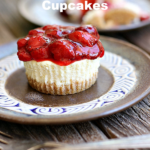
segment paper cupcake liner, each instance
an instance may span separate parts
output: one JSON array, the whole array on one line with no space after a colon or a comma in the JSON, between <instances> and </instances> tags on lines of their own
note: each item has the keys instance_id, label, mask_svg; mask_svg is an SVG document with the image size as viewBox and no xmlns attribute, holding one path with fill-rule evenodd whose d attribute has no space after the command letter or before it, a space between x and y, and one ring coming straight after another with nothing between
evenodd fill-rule
<instances>
[{"instance_id":1,"label":"paper cupcake liner","mask_svg":"<svg viewBox=\"0 0 150 150\"><path fill-rule=\"evenodd\" d=\"M80 81L80 82L76 80L74 80L70 81L70 84L65 85L65 84L61 86L56 84L56 83L48 83L46 84L47 83L42 83L38 82L34 79L31 78L27 76L28 81L31 87L42 93L50 94L55 95L61 95L74 94L85 90L89 88L96 82L97 76L98 72L94 73L92 77L88 80Z\"/></svg>"},{"instance_id":2,"label":"paper cupcake liner","mask_svg":"<svg viewBox=\"0 0 150 150\"><path fill-rule=\"evenodd\" d=\"M26 70L27 79L28 79L30 85L35 89L40 92L49 94L60 95L72 94L80 92L92 86L95 82L97 78L98 70L98 69L100 65L100 58L93 60L82 60L74 63L67 66L60 66L53 63L49 61L41 62L32 61L24 63Z\"/></svg>"}]
</instances>

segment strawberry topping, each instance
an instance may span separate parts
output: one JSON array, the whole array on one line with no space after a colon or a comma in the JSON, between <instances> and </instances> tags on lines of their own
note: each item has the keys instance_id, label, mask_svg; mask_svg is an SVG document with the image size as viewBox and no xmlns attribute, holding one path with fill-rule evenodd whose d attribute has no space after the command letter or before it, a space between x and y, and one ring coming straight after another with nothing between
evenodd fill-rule
<instances>
[{"instance_id":1,"label":"strawberry topping","mask_svg":"<svg viewBox=\"0 0 150 150\"><path fill-rule=\"evenodd\" d=\"M42 47L37 50L30 51L32 52L30 53L32 58L35 60L40 61L45 60L43 59L48 59L49 57L49 50L47 45L46 47Z\"/></svg>"},{"instance_id":2,"label":"strawberry topping","mask_svg":"<svg viewBox=\"0 0 150 150\"><path fill-rule=\"evenodd\" d=\"M86 46L92 47L94 45L98 42L98 39L90 34L86 32L80 31L76 31L68 35L68 38L73 41L76 42L83 44L81 45L85 47Z\"/></svg>"},{"instance_id":3,"label":"strawberry topping","mask_svg":"<svg viewBox=\"0 0 150 150\"><path fill-rule=\"evenodd\" d=\"M26 46L27 40L25 39L20 39L19 41L18 39L17 46L18 44L18 49L22 48L22 47Z\"/></svg>"},{"instance_id":4,"label":"strawberry topping","mask_svg":"<svg viewBox=\"0 0 150 150\"><path fill-rule=\"evenodd\" d=\"M98 34L97 30L94 26L88 25L85 25L81 26L75 29L77 31L83 31L88 33L94 36L98 39L100 38L99 34Z\"/></svg>"},{"instance_id":5,"label":"strawberry topping","mask_svg":"<svg viewBox=\"0 0 150 150\"><path fill-rule=\"evenodd\" d=\"M28 42L26 47L29 52L35 49L39 49L40 48L46 44L46 42L42 36L35 36L37 37L34 36L30 38Z\"/></svg>"},{"instance_id":6,"label":"strawberry topping","mask_svg":"<svg viewBox=\"0 0 150 150\"><path fill-rule=\"evenodd\" d=\"M74 60L75 58L75 53L74 49L75 49L74 45L68 40L58 40L53 43L49 45L50 54L51 52L52 54L54 59L60 61L70 60Z\"/></svg>"},{"instance_id":7,"label":"strawberry topping","mask_svg":"<svg viewBox=\"0 0 150 150\"><path fill-rule=\"evenodd\" d=\"M28 61L32 60L32 59L29 53L23 48L19 49L19 51L17 53L18 56L21 61Z\"/></svg>"},{"instance_id":8,"label":"strawberry topping","mask_svg":"<svg viewBox=\"0 0 150 150\"><path fill-rule=\"evenodd\" d=\"M38 62L43 61L51 61L61 66L66 66L76 61L84 59L95 59L98 57L103 57L104 53L104 49L100 41L99 42L99 37L100 37L95 27L91 26L81 26L76 28L71 26L48 25L41 28L39 28L29 31L29 34L23 39L18 40L17 45L18 43L18 51L17 55L21 61L29 61L34 60Z\"/></svg>"}]
</instances>

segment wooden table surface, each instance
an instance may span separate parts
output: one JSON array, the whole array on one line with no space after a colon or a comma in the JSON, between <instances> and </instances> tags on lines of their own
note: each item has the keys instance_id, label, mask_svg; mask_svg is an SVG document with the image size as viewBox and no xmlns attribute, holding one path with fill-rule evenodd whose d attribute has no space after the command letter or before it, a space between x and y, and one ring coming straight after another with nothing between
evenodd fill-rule
<instances>
[{"instance_id":1,"label":"wooden table surface","mask_svg":"<svg viewBox=\"0 0 150 150\"><path fill-rule=\"evenodd\" d=\"M46 141L50 141L68 143L72 144L85 143L97 141L108 140L114 138L119 138L132 136L137 135L150 134L150 95L143 100L139 103L128 109L124 111L108 117L82 123L71 124L65 125L47 125L43 126L33 125L23 125L1 121L0 122L0 131L9 134L14 138L8 138L0 134L0 138L8 142L7 144L0 143L0 147L2 147L7 150L7 149L11 150L10 145L15 145L17 150L21 142L25 140L32 141L36 143L40 143ZM5 44L26 35L30 29L36 28L37 26L32 24L23 18L19 13L17 7L17 0L0 0L0 45ZM150 26L137 30L117 34L113 34L107 35L122 39L130 42L140 47L149 53L150 53ZM25 146L22 150L26 149Z\"/></svg>"}]
</instances>

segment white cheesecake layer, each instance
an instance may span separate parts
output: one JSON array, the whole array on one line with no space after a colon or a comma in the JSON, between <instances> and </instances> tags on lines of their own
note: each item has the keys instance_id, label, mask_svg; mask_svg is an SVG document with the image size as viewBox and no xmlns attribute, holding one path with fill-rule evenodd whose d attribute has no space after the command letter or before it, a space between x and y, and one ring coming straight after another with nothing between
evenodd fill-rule
<instances>
[{"instance_id":1,"label":"white cheesecake layer","mask_svg":"<svg viewBox=\"0 0 150 150\"><path fill-rule=\"evenodd\" d=\"M60 66L50 61L47 61L37 62L33 60L33 61L24 62L24 65L26 69L26 73L28 77L34 80L36 80L36 82L48 84L56 84L57 86L68 85L70 84L70 81L76 81L81 82L89 79L92 78L93 74L98 72L98 69L100 65L100 58L96 58L98 59L92 60L85 59L83 60L77 61L67 66Z\"/></svg>"}]
</instances>

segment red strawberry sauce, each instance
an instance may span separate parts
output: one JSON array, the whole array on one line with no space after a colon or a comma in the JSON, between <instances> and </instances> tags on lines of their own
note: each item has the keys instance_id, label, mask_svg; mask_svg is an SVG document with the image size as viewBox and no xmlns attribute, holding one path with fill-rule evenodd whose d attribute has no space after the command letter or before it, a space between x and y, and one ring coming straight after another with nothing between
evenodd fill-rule
<instances>
[{"instance_id":1,"label":"red strawberry sauce","mask_svg":"<svg viewBox=\"0 0 150 150\"><path fill-rule=\"evenodd\" d=\"M17 55L21 61L29 61L34 60L38 62L45 61L50 61L58 65L62 66L66 66L76 61L82 60L85 59L95 59L99 57L103 57L104 53L104 49L100 41L99 40L100 37L95 27L91 26L81 26L76 28L71 26L46 25L48 26L46 26L29 31L28 35L25 38L18 40L17 44L18 46L18 51Z\"/></svg>"}]
</instances>

